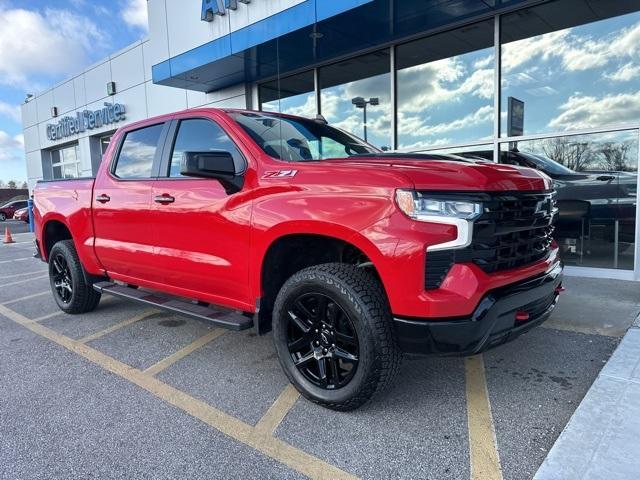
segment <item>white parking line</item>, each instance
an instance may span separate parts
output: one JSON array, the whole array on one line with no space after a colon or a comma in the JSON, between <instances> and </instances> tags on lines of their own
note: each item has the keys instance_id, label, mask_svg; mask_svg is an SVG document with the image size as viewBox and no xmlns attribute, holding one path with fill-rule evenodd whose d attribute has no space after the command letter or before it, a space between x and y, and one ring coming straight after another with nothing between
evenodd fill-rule
<instances>
[{"instance_id":1,"label":"white parking line","mask_svg":"<svg viewBox=\"0 0 640 480\"><path fill-rule=\"evenodd\" d=\"M0 276L0 279L4 280L5 279L11 279L17 277L21 277L30 275L46 273L46 270L41 269L36 271L19 273L13 274L12 275Z\"/></svg>"},{"instance_id":2,"label":"white parking line","mask_svg":"<svg viewBox=\"0 0 640 480\"><path fill-rule=\"evenodd\" d=\"M11 262L22 261L28 260L34 258L31 256L28 257L15 259L10 260L6 260L0 261L0 264L11 263Z\"/></svg>"},{"instance_id":3,"label":"white parking line","mask_svg":"<svg viewBox=\"0 0 640 480\"><path fill-rule=\"evenodd\" d=\"M51 290L47 290L42 292L41 292L14 299L4 302L2 303L6 305L7 305L15 303L37 297L42 296L49 294L51 294Z\"/></svg>"},{"instance_id":4,"label":"white parking line","mask_svg":"<svg viewBox=\"0 0 640 480\"><path fill-rule=\"evenodd\" d=\"M24 283L33 281L34 280L40 279L48 277L48 273L40 276L26 279L14 282L12 282L4 284L0 284L0 288Z\"/></svg>"}]
</instances>

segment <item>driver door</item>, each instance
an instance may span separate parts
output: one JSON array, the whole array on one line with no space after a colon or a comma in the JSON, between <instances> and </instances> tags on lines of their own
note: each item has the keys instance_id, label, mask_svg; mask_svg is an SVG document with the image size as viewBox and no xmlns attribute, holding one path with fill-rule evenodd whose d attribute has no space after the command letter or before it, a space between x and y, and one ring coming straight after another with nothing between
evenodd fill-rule
<instances>
[{"instance_id":1,"label":"driver door","mask_svg":"<svg viewBox=\"0 0 640 480\"><path fill-rule=\"evenodd\" d=\"M173 293L219 303L233 305L235 300L249 298L248 280L248 266L251 202L238 200L243 192L228 194L217 179L185 177L180 174L180 165L183 152L228 151L236 160L246 164L244 157L234 142L214 118L182 116L173 121L165 148L166 154L161 165L159 177L153 184L151 199L151 223L156 229L155 255L158 263L163 266L163 282Z\"/></svg>"}]
</instances>

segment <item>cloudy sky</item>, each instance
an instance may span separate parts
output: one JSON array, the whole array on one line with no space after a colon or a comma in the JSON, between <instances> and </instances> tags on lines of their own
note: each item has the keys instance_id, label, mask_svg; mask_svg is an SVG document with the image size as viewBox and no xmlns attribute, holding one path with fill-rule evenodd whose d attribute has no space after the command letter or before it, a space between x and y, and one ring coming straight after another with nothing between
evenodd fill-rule
<instances>
[{"instance_id":1,"label":"cloudy sky","mask_svg":"<svg viewBox=\"0 0 640 480\"><path fill-rule=\"evenodd\" d=\"M638 123L640 119L640 12L540 35L507 44L503 47L502 112L503 135L506 130L506 104L509 95L525 102L525 135L548 132L566 131L620 124ZM398 130L400 147L418 149L469 142L490 141L493 133L493 75L494 61L493 48L486 48L403 69L398 72ZM390 76L386 74L324 90L321 97L323 114L331 121L362 136L362 113L354 108L350 100L355 96L379 96L381 105L370 109L368 139L378 146L389 145L390 105ZM294 113L310 115L316 113L311 95L300 95L280 101L280 109ZM278 109L278 102L271 102L271 109Z\"/></svg>"},{"instance_id":2,"label":"cloudy sky","mask_svg":"<svg viewBox=\"0 0 640 480\"><path fill-rule=\"evenodd\" d=\"M27 93L37 93L81 71L86 67L147 34L146 0L0 0L0 180L6 182L12 179L21 182L26 179L20 111L19 105L23 102Z\"/></svg>"}]
</instances>

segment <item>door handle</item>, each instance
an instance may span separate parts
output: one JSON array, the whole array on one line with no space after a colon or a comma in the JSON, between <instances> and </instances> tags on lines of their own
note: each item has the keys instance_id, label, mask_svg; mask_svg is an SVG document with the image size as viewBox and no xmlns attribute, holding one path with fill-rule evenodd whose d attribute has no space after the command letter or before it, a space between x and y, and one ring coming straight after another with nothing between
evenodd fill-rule
<instances>
[{"instance_id":1,"label":"door handle","mask_svg":"<svg viewBox=\"0 0 640 480\"><path fill-rule=\"evenodd\" d=\"M602 175L597 177L597 180L602 181L606 181L615 180L616 177L612 175Z\"/></svg>"},{"instance_id":2,"label":"door handle","mask_svg":"<svg viewBox=\"0 0 640 480\"><path fill-rule=\"evenodd\" d=\"M176 200L175 199L174 197L167 194L162 194L164 195L155 196L154 201L154 202L162 204L167 204L172 203Z\"/></svg>"},{"instance_id":3,"label":"door handle","mask_svg":"<svg viewBox=\"0 0 640 480\"><path fill-rule=\"evenodd\" d=\"M110 197L108 195L102 194L103 195L99 195L95 198L96 200L97 201L101 203L105 203L110 201Z\"/></svg>"}]
</instances>

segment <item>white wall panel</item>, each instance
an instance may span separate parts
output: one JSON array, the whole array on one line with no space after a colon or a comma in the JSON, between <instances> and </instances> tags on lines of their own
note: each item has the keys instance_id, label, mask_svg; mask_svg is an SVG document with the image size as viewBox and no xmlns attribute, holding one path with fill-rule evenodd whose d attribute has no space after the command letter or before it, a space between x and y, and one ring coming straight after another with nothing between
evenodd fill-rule
<instances>
[{"instance_id":1,"label":"white wall panel","mask_svg":"<svg viewBox=\"0 0 640 480\"><path fill-rule=\"evenodd\" d=\"M141 84L118 93L113 98L113 102L123 104L126 109L125 113L126 117L124 121L117 124L118 126L147 118L146 92L146 88L144 83Z\"/></svg>"},{"instance_id":2,"label":"white wall panel","mask_svg":"<svg viewBox=\"0 0 640 480\"><path fill-rule=\"evenodd\" d=\"M59 115L64 115L74 110L75 108L75 96L73 79L58 86L53 89L53 100L54 104L58 109Z\"/></svg>"},{"instance_id":3,"label":"white wall panel","mask_svg":"<svg viewBox=\"0 0 640 480\"><path fill-rule=\"evenodd\" d=\"M23 128L29 127L34 125L38 122L37 115L37 102L33 99L29 102L25 103L21 105L22 121Z\"/></svg>"},{"instance_id":4,"label":"white wall panel","mask_svg":"<svg viewBox=\"0 0 640 480\"><path fill-rule=\"evenodd\" d=\"M112 58L111 61L111 69L112 81L116 82L116 91L119 92L144 82L144 66L142 48L141 44L133 48Z\"/></svg>"},{"instance_id":5,"label":"white wall panel","mask_svg":"<svg viewBox=\"0 0 640 480\"><path fill-rule=\"evenodd\" d=\"M26 153L26 165L29 179L35 178L39 179L43 177L42 166L42 159L41 152L38 150Z\"/></svg>"},{"instance_id":6,"label":"white wall panel","mask_svg":"<svg viewBox=\"0 0 640 480\"><path fill-rule=\"evenodd\" d=\"M165 0L148 0L147 4L149 25L149 41L147 46L144 51L145 55L145 63L150 66L157 64L169 58L169 54L167 30L167 21L165 7ZM174 0L169 0L170 3L181 3Z\"/></svg>"},{"instance_id":7,"label":"white wall panel","mask_svg":"<svg viewBox=\"0 0 640 480\"><path fill-rule=\"evenodd\" d=\"M100 64L85 72L85 81L86 99L89 103L97 101L107 97L107 83L112 80L109 62Z\"/></svg>"},{"instance_id":8,"label":"white wall panel","mask_svg":"<svg viewBox=\"0 0 640 480\"><path fill-rule=\"evenodd\" d=\"M38 96L35 100L37 104L37 109L38 121L41 122L49 121L51 118L51 108L53 105L53 95L52 90L48 90Z\"/></svg>"},{"instance_id":9,"label":"white wall panel","mask_svg":"<svg viewBox=\"0 0 640 480\"><path fill-rule=\"evenodd\" d=\"M77 109L84 106L87 102L85 88L85 79L84 74L78 76L73 79L74 85L75 100L75 104Z\"/></svg>"},{"instance_id":10,"label":"white wall panel","mask_svg":"<svg viewBox=\"0 0 640 480\"><path fill-rule=\"evenodd\" d=\"M40 142L38 126L36 123L35 125L23 129L24 140L24 144L25 152L40 151Z\"/></svg>"},{"instance_id":11,"label":"white wall panel","mask_svg":"<svg viewBox=\"0 0 640 480\"><path fill-rule=\"evenodd\" d=\"M146 88L147 110L149 117L179 111L187 108L186 91L181 89L157 85L150 82L145 83Z\"/></svg>"}]
</instances>

